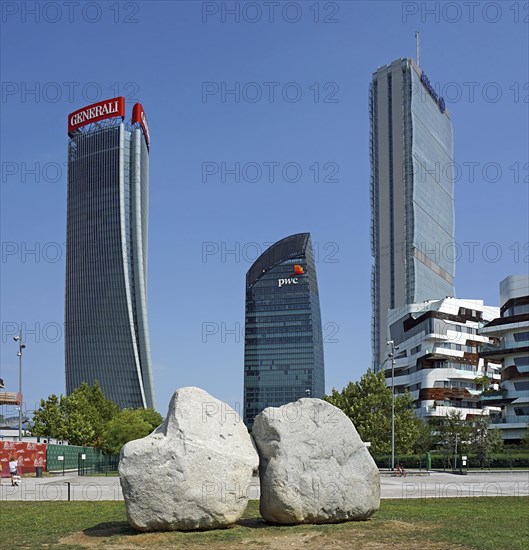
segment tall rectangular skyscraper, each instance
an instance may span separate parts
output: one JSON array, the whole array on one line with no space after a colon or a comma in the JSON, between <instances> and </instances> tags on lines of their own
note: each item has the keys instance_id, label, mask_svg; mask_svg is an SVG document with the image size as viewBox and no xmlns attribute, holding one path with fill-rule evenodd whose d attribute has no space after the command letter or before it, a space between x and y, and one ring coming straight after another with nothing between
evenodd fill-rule
<instances>
[{"instance_id":1,"label":"tall rectangular skyscraper","mask_svg":"<svg viewBox=\"0 0 529 550\"><path fill-rule=\"evenodd\" d=\"M302 233L284 238L267 249L254 263L248 272L246 278L245 353L244 362L244 420L248 428L252 426L255 416L265 408L271 406L278 407L305 397L321 398L325 391L322 328L317 278L310 234Z\"/></svg>"},{"instance_id":2,"label":"tall rectangular skyscraper","mask_svg":"<svg viewBox=\"0 0 529 550\"><path fill-rule=\"evenodd\" d=\"M68 395L83 382L94 383L97 379L105 395L123 408L154 407L154 401L146 302L148 203L149 135L144 112L140 104L134 106L131 122L124 123L125 101L122 96L85 107L69 115L66 282L65 313L65 356L66 388Z\"/></svg>"},{"instance_id":3,"label":"tall rectangular skyscraper","mask_svg":"<svg viewBox=\"0 0 529 550\"><path fill-rule=\"evenodd\" d=\"M370 115L371 137L370 141L371 173L371 248L374 261L372 272L372 349L374 370L378 370L387 356L387 326L388 310L408 304L454 296L454 198L452 124L443 99L435 91L424 72L410 59L399 59L389 65L381 67L373 74L370 90Z\"/></svg>"}]
</instances>

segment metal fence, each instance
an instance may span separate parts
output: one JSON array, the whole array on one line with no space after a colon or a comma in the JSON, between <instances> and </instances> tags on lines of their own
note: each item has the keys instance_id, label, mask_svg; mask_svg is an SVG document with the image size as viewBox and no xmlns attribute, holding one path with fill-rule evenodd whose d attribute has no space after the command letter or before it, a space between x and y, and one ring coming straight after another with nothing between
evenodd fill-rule
<instances>
[{"instance_id":1,"label":"metal fence","mask_svg":"<svg viewBox=\"0 0 529 550\"><path fill-rule=\"evenodd\" d=\"M47 444L47 471L57 473L77 470L78 475L107 475L111 472L116 472L119 464L119 455L109 455L103 454L101 450L95 448L70 445Z\"/></svg>"},{"instance_id":2,"label":"metal fence","mask_svg":"<svg viewBox=\"0 0 529 550\"><path fill-rule=\"evenodd\" d=\"M96 460L87 460L85 453L78 453L78 476L95 475L105 475L105 476L118 471L119 459L119 455L107 455L101 454L100 458Z\"/></svg>"}]
</instances>

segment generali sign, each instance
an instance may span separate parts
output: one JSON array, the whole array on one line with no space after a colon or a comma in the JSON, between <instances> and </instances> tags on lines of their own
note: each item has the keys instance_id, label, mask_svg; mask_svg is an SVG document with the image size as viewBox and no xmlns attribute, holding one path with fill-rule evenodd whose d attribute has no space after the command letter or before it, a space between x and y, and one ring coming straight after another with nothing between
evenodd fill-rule
<instances>
[{"instance_id":1,"label":"generali sign","mask_svg":"<svg viewBox=\"0 0 529 550\"><path fill-rule=\"evenodd\" d=\"M93 104L78 110L70 114L68 120L68 133L70 134L79 128L88 124L109 118L118 117L124 118L125 114L125 98L121 96Z\"/></svg>"},{"instance_id":2,"label":"generali sign","mask_svg":"<svg viewBox=\"0 0 529 550\"><path fill-rule=\"evenodd\" d=\"M132 123L139 123L143 131L145 138L147 147L150 148L150 136L147 122L144 110L140 103L136 103L133 108L132 117Z\"/></svg>"}]
</instances>

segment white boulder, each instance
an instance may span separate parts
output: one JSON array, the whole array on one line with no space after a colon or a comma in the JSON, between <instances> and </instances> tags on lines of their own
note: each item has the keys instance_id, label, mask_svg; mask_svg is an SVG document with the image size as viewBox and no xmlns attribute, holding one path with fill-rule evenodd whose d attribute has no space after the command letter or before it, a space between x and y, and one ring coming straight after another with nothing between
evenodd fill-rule
<instances>
[{"instance_id":1,"label":"white boulder","mask_svg":"<svg viewBox=\"0 0 529 550\"><path fill-rule=\"evenodd\" d=\"M237 413L227 405L199 388L185 387L174 392L167 416L163 424L147 437L127 443L121 451L119 471L129 524L139 531L162 530L186 530L209 529L226 527L238 520L245 511L248 500L247 495L253 472L258 466L258 457L247 429Z\"/></svg>"},{"instance_id":2,"label":"white boulder","mask_svg":"<svg viewBox=\"0 0 529 550\"><path fill-rule=\"evenodd\" d=\"M368 519L380 506L380 480L378 468L358 434L352 422L340 409L320 399L305 398L278 408L267 408L255 418L252 432L260 457L260 480L261 484L260 513L267 522L280 524L325 523Z\"/></svg>"}]
</instances>

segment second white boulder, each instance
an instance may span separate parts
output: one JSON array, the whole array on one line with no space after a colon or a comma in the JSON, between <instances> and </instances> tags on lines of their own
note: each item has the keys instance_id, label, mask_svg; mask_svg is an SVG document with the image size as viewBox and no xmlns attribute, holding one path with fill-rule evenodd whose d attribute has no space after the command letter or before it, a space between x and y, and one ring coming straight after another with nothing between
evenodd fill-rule
<instances>
[{"instance_id":1,"label":"second white boulder","mask_svg":"<svg viewBox=\"0 0 529 550\"><path fill-rule=\"evenodd\" d=\"M378 468L359 436L352 422L340 409L322 400L306 398L277 408L267 408L255 418L252 431L260 456L260 477L261 487L260 510L262 517L268 522L281 524L324 523L368 519L380 506L380 480Z\"/></svg>"}]
</instances>

